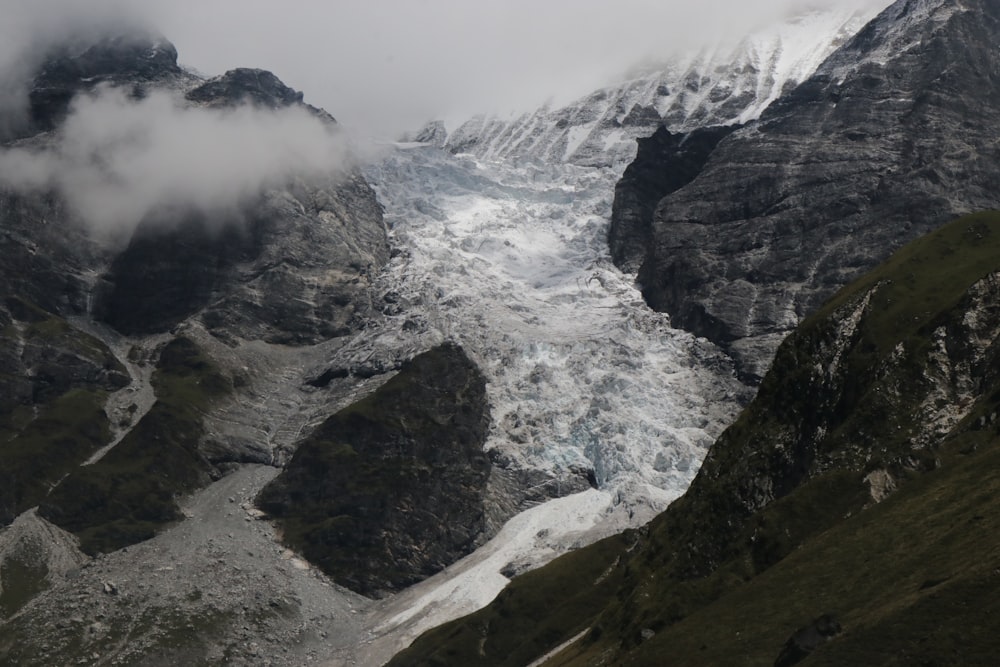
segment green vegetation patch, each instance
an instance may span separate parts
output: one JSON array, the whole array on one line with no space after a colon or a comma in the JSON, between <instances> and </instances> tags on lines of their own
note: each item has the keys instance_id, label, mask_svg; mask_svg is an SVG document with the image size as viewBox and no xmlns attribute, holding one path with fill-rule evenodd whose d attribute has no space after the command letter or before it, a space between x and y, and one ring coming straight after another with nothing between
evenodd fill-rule
<instances>
[{"instance_id":1,"label":"green vegetation patch","mask_svg":"<svg viewBox=\"0 0 1000 667\"><path fill-rule=\"evenodd\" d=\"M877 286L878 290L866 316L866 337L882 353L888 352L898 343L918 334L922 338L928 325L941 313L950 310L961 301L970 286L1000 268L1000 212L989 211L960 218L907 245L878 267L856 282L840 291L821 309L803 323L803 329L827 318L851 300Z\"/></svg>"},{"instance_id":2,"label":"green vegetation patch","mask_svg":"<svg viewBox=\"0 0 1000 667\"><path fill-rule=\"evenodd\" d=\"M1000 652L1000 560L1000 448L996 444L971 455L956 453L963 443L955 441L955 451L945 454L942 468L914 478L882 504L854 514L804 542L774 566L661 631L630 654L621 665L686 665L731 664L737 655L741 665L773 665L784 643L795 632L823 614L832 614L843 627L843 633L818 649L803 665L994 665ZM581 665L600 650L592 647L567 664ZM659 593L670 597L669 580L659 582Z\"/></svg>"},{"instance_id":3,"label":"green vegetation patch","mask_svg":"<svg viewBox=\"0 0 1000 667\"><path fill-rule=\"evenodd\" d=\"M375 595L409 585L439 571L473 549L486 524L483 500L491 463L483 450L490 422L483 376L458 346L444 345L416 357L373 394L332 416L301 444L284 472L262 491L257 504L279 520L285 541L343 585L364 594Z\"/></svg>"},{"instance_id":4,"label":"green vegetation patch","mask_svg":"<svg viewBox=\"0 0 1000 667\"><path fill-rule=\"evenodd\" d=\"M231 384L193 342L184 337L170 342L162 351L152 380L158 401L123 440L95 464L79 468L67 476L39 508L42 516L79 537L84 551L90 554L108 552L151 537L165 524L180 518L177 497L205 485L211 466L197 449L203 433L202 418L209 406L230 390Z\"/></svg>"},{"instance_id":5,"label":"green vegetation patch","mask_svg":"<svg viewBox=\"0 0 1000 667\"><path fill-rule=\"evenodd\" d=\"M109 423L103 409L108 392L128 385L128 372L101 341L72 327L68 322L16 297L7 297L3 303L20 325L9 325L3 329L3 348L0 352L0 461L0 525L8 523L23 511L40 503L54 484L110 440Z\"/></svg>"},{"instance_id":6,"label":"green vegetation patch","mask_svg":"<svg viewBox=\"0 0 1000 667\"><path fill-rule=\"evenodd\" d=\"M64 476L76 468L87 458L110 440L109 422L103 408L106 398L105 392L74 389L46 404L22 411L21 415L0 415L0 457L3 461L0 471L0 523L8 523L22 512L42 502L52 487ZM15 423L24 419L27 423L19 428Z\"/></svg>"},{"instance_id":7,"label":"green vegetation patch","mask_svg":"<svg viewBox=\"0 0 1000 667\"><path fill-rule=\"evenodd\" d=\"M600 541L587 548L570 553L544 567L516 577L489 606L471 615L441 626L424 634L389 663L387 667L450 667L456 665L475 667L481 666L522 667L580 633L588 630L601 609L622 584L624 570L619 564L623 556L635 543L635 533L626 533Z\"/></svg>"}]
</instances>

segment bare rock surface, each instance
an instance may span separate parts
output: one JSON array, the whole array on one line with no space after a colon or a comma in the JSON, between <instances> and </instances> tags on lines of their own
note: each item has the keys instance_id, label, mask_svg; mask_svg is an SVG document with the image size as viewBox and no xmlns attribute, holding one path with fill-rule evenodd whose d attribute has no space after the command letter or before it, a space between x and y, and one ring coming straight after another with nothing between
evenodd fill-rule
<instances>
[{"instance_id":1,"label":"bare rock surface","mask_svg":"<svg viewBox=\"0 0 1000 667\"><path fill-rule=\"evenodd\" d=\"M995 140L1000 121L1000 75L994 46L1000 33L1000 12L994 2L901 1L891 6L823 64L813 76L774 103L758 121L722 140L693 182L663 198L656 207L652 244L638 276L649 304L670 314L674 324L725 345L737 356L747 377L761 376L782 336L834 291L887 257L897 247L963 213L1000 207L1000 161Z\"/></svg>"}]
</instances>

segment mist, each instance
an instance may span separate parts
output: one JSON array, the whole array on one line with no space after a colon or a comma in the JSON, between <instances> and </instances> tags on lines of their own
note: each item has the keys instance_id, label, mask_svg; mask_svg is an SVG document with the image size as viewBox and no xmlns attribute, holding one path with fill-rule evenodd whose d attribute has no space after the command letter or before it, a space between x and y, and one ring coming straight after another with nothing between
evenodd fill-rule
<instances>
[{"instance_id":1,"label":"mist","mask_svg":"<svg viewBox=\"0 0 1000 667\"><path fill-rule=\"evenodd\" d=\"M476 113L528 110L549 101L566 101L607 83L637 63L728 40L807 8L886 6L890 0L759 0L755 2L655 0L476 1L462 0L294 0L286 3L258 0L6 0L0 32L0 126L0 133L25 119L29 80L55 47L84 43L100 35L135 29L162 33L178 47L181 64L210 77L238 66L268 68L289 85L305 92L307 102L325 108L356 133L393 138L435 119L462 119ZM266 111L249 107L222 111L195 107L162 91L137 101L107 87L76 100L64 125L46 147L0 149L0 185L22 191L56 191L96 231L125 231L162 207L191 207L206 212L232 209L256 193L296 175L323 178L343 168L347 153L342 135L303 108Z\"/></svg>"},{"instance_id":2,"label":"mist","mask_svg":"<svg viewBox=\"0 0 1000 667\"><path fill-rule=\"evenodd\" d=\"M118 89L100 88L95 94L78 97L54 141L46 148L11 148L0 151L0 183L19 192L55 191L66 201L70 209L96 233L127 233L142 220L164 210L196 210L210 215L229 215L269 186L280 186L293 177L330 180L344 168L349 154L342 134L333 126L300 106L274 110L245 106L232 109L212 109L193 107L168 92L155 92L140 100L131 99Z\"/></svg>"},{"instance_id":3,"label":"mist","mask_svg":"<svg viewBox=\"0 0 1000 667\"><path fill-rule=\"evenodd\" d=\"M662 0L388 0L183 0L6 0L0 32L0 118L5 106L23 105L23 96L10 94L51 44L112 25L138 25L163 34L177 46L182 64L211 77L236 67L257 67L272 71L287 84L305 93L307 102L325 108L355 133L393 138L432 119L462 118L480 112L526 111L550 100L563 103L609 82L641 61L665 59L676 53L719 41L732 41L754 29L814 7L886 7L891 0L757 0L753 2Z\"/></svg>"},{"instance_id":4,"label":"mist","mask_svg":"<svg viewBox=\"0 0 1000 667\"><path fill-rule=\"evenodd\" d=\"M212 74L239 65L271 69L289 85L305 92L307 101L327 109L351 130L392 138L431 119L456 119L483 112L527 111L548 101L567 102L610 82L642 60L667 58L676 53L719 41L733 41L756 28L809 8L887 6L890 0L756 0L747 3L730 0L544 0L294 0L280 4L264 0L179 0L150 3L150 17L177 45L183 63Z\"/></svg>"},{"instance_id":5,"label":"mist","mask_svg":"<svg viewBox=\"0 0 1000 667\"><path fill-rule=\"evenodd\" d=\"M113 0L4 0L0 30L0 139L10 136L26 124L28 107L28 90L31 79L47 57L58 47L72 49L74 45L87 43L105 34L125 31L144 30L151 25L151 16L132 3Z\"/></svg>"}]
</instances>

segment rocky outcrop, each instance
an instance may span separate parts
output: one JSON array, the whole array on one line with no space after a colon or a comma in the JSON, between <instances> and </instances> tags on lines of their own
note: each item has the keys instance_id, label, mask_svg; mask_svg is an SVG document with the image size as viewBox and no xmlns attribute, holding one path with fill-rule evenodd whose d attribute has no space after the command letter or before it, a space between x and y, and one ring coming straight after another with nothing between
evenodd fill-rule
<instances>
[{"instance_id":1,"label":"rocky outcrop","mask_svg":"<svg viewBox=\"0 0 1000 667\"><path fill-rule=\"evenodd\" d=\"M837 289L880 262L902 244L960 214L1000 206L1000 160L994 139L1000 125L1000 90L995 44L1000 33L1000 11L994 3L983 0L961 3L938 0L899 0L829 59L808 80L777 101L754 123L722 141L693 182L660 200L655 216L653 244L638 276L651 306L670 313L674 324L731 347L748 377L761 376L782 336Z\"/></svg>"},{"instance_id":2,"label":"rocky outcrop","mask_svg":"<svg viewBox=\"0 0 1000 667\"><path fill-rule=\"evenodd\" d=\"M283 473L262 492L257 504L277 519L287 541L341 584L369 596L401 589L434 573L472 551L486 528L484 501L491 463L483 449L490 423L483 376L458 346L447 344L415 357L374 394L332 416L302 443Z\"/></svg>"},{"instance_id":3,"label":"rocky outcrop","mask_svg":"<svg viewBox=\"0 0 1000 667\"><path fill-rule=\"evenodd\" d=\"M608 239L613 261L623 270L631 273L638 270L653 240L653 219L656 207L660 200L691 182L700 173L719 142L738 128L738 126L709 127L676 134L661 126L651 137L639 139L636 159L627 167L621 180L617 182Z\"/></svg>"},{"instance_id":4,"label":"rocky outcrop","mask_svg":"<svg viewBox=\"0 0 1000 667\"><path fill-rule=\"evenodd\" d=\"M774 663L774 667L791 667L800 663L824 643L838 636L843 630L840 624L832 615L825 614L811 623L795 632L786 643Z\"/></svg>"},{"instance_id":5,"label":"rocky outcrop","mask_svg":"<svg viewBox=\"0 0 1000 667\"><path fill-rule=\"evenodd\" d=\"M389 257L389 245L381 208L372 189L359 172L350 171L322 184L295 182L288 189L267 192L249 217L244 234L252 233L260 250L250 261L235 263L223 287L216 291L202 318L207 328L223 338L265 339L271 342L297 345L315 343L358 331L377 311L372 302L372 282Z\"/></svg>"},{"instance_id":6,"label":"rocky outcrop","mask_svg":"<svg viewBox=\"0 0 1000 667\"><path fill-rule=\"evenodd\" d=\"M79 551L77 542L72 536L58 529L37 516L36 512L28 511L19 516L15 522L0 534L0 619L5 619L15 614L33 597L85 563L89 559Z\"/></svg>"},{"instance_id":7,"label":"rocky outcrop","mask_svg":"<svg viewBox=\"0 0 1000 667\"><path fill-rule=\"evenodd\" d=\"M98 290L94 309L96 316L126 334L162 332L191 317L200 315L209 329L226 340L262 338L277 343L312 344L354 331L372 311L368 290L374 274L389 259L388 241L376 195L357 169L346 163L342 172L316 182L290 177L284 186L267 190L238 210L211 216L198 211L156 211L138 226L127 248L114 259ZM248 104L268 110L300 105L332 125L336 122L327 113L302 103L302 94L284 85L275 75L262 70L236 69L191 89L185 97L194 104L215 108Z\"/></svg>"},{"instance_id":8,"label":"rocky outcrop","mask_svg":"<svg viewBox=\"0 0 1000 667\"><path fill-rule=\"evenodd\" d=\"M30 126L22 134L26 136L55 129L67 113L71 102L76 95L93 90L101 84L127 87L133 96L140 97L153 87L181 84L194 78L178 66L176 47L161 36L133 32L101 39L95 42L62 47L49 57L33 80L30 92Z\"/></svg>"},{"instance_id":9,"label":"rocky outcrop","mask_svg":"<svg viewBox=\"0 0 1000 667\"><path fill-rule=\"evenodd\" d=\"M261 339L288 344L310 344L352 332L373 312L368 291L373 276L388 258L388 244L379 206L372 190L358 173L341 176L322 187L300 182L288 190L274 190L262 196L253 209L215 221L193 212L180 221L155 218L137 228L127 248L115 258L96 292L94 315L126 334L163 332L191 317L200 316L208 328L225 339Z\"/></svg>"},{"instance_id":10,"label":"rocky outcrop","mask_svg":"<svg viewBox=\"0 0 1000 667\"><path fill-rule=\"evenodd\" d=\"M185 95L188 100L216 107L230 107L245 104L251 104L259 107L275 109L303 103L303 94L285 85L272 73L265 70L244 68L238 68L211 79L191 90Z\"/></svg>"}]
</instances>

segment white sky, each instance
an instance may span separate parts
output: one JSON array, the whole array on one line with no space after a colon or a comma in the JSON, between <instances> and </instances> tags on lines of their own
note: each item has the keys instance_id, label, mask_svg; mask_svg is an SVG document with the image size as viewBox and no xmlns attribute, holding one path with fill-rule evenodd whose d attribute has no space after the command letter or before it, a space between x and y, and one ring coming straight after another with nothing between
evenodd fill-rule
<instances>
[{"instance_id":1,"label":"white sky","mask_svg":"<svg viewBox=\"0 0 1000 667\"><path fill-rule=\"evenodd\" d=\"M304 91L308 102L324 107L350 129L390 135L420 125L427 120L456 114L530 108L548 100L586 93L646 57L664 57L677 50L748 32L793 10L811 6L888 4L888 0L283 0L0 0L0 10L11 16L30 14L34 23L79 20L128 9L148 20L178 46L181 63L211 76L237 66L268 68L293 88ZM12 32L18 21L6 21Z\"/></svg>"}]
</instances>

